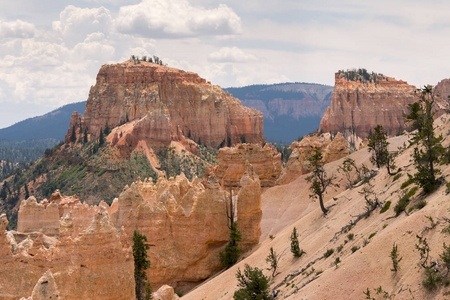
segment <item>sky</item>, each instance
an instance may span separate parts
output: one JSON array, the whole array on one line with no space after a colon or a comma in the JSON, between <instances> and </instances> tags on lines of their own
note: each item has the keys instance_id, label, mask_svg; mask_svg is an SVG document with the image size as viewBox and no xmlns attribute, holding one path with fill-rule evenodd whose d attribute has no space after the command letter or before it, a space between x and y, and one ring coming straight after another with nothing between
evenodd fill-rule
<instances>
[{"instance_id":1,"label":"sky","mask_svg":"<svg viewBox=\"0 0 450 300\"><path fill-rule=\"evenodd\" d=\"M122 62L134 55L159 56L168 66L195 72L213 84L228 87L286 82L307 82L334 85L334 72L343 69L362 68L406 81L419 87L428 84L436 85L441 79L450 78L450 1L426 0L358 0L221 0L78 0L0 0L0 129L27 118L45 113L65 104L87 100L90 86L94 85L97 72L102 64Z\"/></svg>"}]
</instances>

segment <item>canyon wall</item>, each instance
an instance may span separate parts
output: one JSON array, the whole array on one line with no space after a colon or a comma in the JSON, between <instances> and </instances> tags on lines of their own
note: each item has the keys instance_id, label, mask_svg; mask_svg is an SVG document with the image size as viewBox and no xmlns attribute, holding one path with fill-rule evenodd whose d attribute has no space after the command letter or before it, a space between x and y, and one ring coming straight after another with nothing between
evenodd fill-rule
<instances>
[{"instance_id":1,"label":"canyon wall","mask_svg":"<svg viewBox=\"0 0 450 300\"><path fill-rule=\"evenodd\" d=\"M363 139L378 125L382 125L388 135L393 136L403 129L408 128L405 124L403 114L408 112L407 105L414 102L414 97L415 87L406 83L406 82L381 75L378 79L372 81L350 80L346 79L342 72L335 73L335 85L330 107L326 111L320 123L320 131L333 133L340 132L344 133L345 137L353 135Z\"/></svg>"},{"instance_id":2,"label":"canyon wall","mask_svg":"<svg viewBox=\"0 0 450 300\"><path fill-rule=\"evenodd\" d=\"M259 111L242 106L241 102L224 91L218 86L212 85L196 74L147 62L136 64L132 61L127 61L123 63L102 66L97 76L96 86L91 87L86 105L85 116L81 120L82 127L87 129L94 137L98 137L101 128L113 128L121 124L134 120L146 119L135 132L138 139L144 138L152 143L152 147L168 146L171 140L179 140L179 133L197 143L216 148L220 146L233 145L242 141L260 143L264 141L263 130L263 117ZM72 120L70 125L77 124L78 120ZM79 118L79 114L74 114L73 118ZM65 140L71 135L71 128Z\"/></svg>"},{"instance_id":3,"label":"canyon wall","mask_svg":"<svg viewBox=\"0 0 450 300\"><path fill-rule=\"evenodd\" d=\"M38 203L33 196L21 203L18 218L18 231L5 231L7 224L6 215L0 217L0 299L11 299L46 294L65 299L132 299L134 295L134 266L132 252L132 237L135 230L147 236L149 247L148 253L151 264L147 274L155 290L167 283L181 291L186 291L221 269L219 254L228 242L229 230L227 226L226 204L229 194L220 185L215 175L211 173L205 183L196 178L190 181L183 174L169 180L161 175L155 185L152 180L137 181L126 187L110 207L102 201L97 207L81 203L77 196L64 197L57 190L51 197ZM242 223L240 229L244 238L240 246L244 251L258 243L261 234L260 223L262 215L260 181L252 166L248 163L242 176L239 194L235 198L238 222Z\"/></svg>"},{"instance_id":4,"label":"canyon wall","mask_svg":"<svg viewBox=\"0 0 450 300\"><path fill-rule=\"evenodd\" d=\"M215 168L214 172L217 177L223 186L228 187L240 187L240 181L246 169L246 162L249 162L253 167L255 172L258 176L262 187L267 187L274 186L277 179L281 173L282 169L281 158L281 154L277 152L276 148L270 144L265 144L263 148L258 144L239 144L236 146L231 148L227 147L219 149L217 154L219 165Z\"/></svg>"}]
</instances>

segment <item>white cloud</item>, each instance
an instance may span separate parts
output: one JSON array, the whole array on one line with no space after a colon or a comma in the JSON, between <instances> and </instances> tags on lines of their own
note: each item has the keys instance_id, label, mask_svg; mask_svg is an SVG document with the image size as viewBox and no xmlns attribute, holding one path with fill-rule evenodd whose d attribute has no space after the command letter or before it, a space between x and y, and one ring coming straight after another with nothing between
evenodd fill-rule
<instances>
[{"instance_id":1,"label":"white cloud","mask_svg":"<svg viewBox=\"0 0 450 300\"><path fill-rule=\"evenodd\" d=\"M90 33L101 33L108 35L110 31L110 26L112 18L109 10L103 7L90 9L88 8L80 8L69 4L60 14L60 20L52 23L53 30L62 35L62 36L68 44L73 45L84 40Z\"/></svg>"},{"instance_id":2,"label":"white cloud","mask_svg":"<svg viewBox=\"0 0 450 300\"><path fill-rule=\"evenodd\" d=\"M247 62L256 61L257 59L254 55L246 53L240 49L236 47L223 47L218 50L218 51L211 53L208 57L209 61L220 62Z\"/></svg>"},{"instance_id":3,"label":"white cloud","mask_svg":"<svg viewBox=\"0 0 450 300\"><path fill-rule=\"evenodd\" d=\"M7 22L0 20L0 39L3 38L30 38L34 36L35 32L35 27L33 24L19 20L8 22Z\"/></svg>"},{"instance_id":4,"label":"white cloud","mask_svg":"<svg viewBox=\"0 0 450 300\"><path fill-rule=\"evenodd\" d=\"M242 32L242 27L240 18L233 10L226 5L220 3L217 8L209 9L193 6L186 0L144 0L136 5L132 5L121 7L116 22L116 27L119 32L130 34L136 34L147 37L156 38L166 38L187 37L207 35L223 35L238 34Z\"/></svg>"}]
</instances>

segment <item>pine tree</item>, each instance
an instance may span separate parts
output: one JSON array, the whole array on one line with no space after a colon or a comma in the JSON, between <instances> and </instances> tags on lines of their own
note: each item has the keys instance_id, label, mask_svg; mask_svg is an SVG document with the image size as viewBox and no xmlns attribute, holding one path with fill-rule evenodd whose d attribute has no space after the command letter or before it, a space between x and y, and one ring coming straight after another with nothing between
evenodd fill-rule
<instances>
[{"instance_id":1,"label":"pine tree","mask_svg":"<svg viewBox=\"0 0 450 300\"><path fill-rule=\"evenodd\" d=\"M83 143L86 144L88 141L88 135L87 128L84 129Z\"/></svg>"},{"instance_id":2,"label":"pine tree","mask_svg":"<svg viewBox=\"0 0 450 300\"><path fill-rule=\"evenodd\" d=\"M379 169L387 163L387 159L389 154L388 149L389 141L388 143L386 133L381 125L377 125L375 128L373 133L368 136L368 149L372 154L371 160Z\"/></svg>"},{"instance_id":3,"label":"pine tree","mask_svg":"<svg viewBox=\"0 0 450 300\"><path fill-rule=\"evenodd\" d=\"M251 299L266 300L271 299L269 293L269 281L267 277L263 274L261 270L257 268L258 267L253 268L246 264L244 270L244 275L239 268L236 277L238 280L238 286L240 289L235 292L232 299L239 300L246 300Z\"/></svg>"},{"instance_id":4,"label":"pine tree","mask_svg":"<svg viewBox=\"0 0 450 300\"><path fill-rule=\"evenodd\" d=\"M220 252L220 260L223 266L227 268L227 269L234 265L237 262L241 252L241 250L238 245L237 242L241 241L242 237L241 233L238 229L238 224L235 222L233 222L230 230L229 241L223 252Z\"/></svg>"},{"instance_id":5,"label":"pine tree","mask_svg":"<svg viewBox=\"0 0 450 300\"><path fill-rule=\"evenodd\" d=\"M340 185L332 183L335 178L334 176L328 178L324 169L324 165L323 158L322 154L317 150L316 150L307 158L307 162L312 169L312 174L306 178L307 182L311 183L310 190L313 193L309 195L312 198L318 198L322 212L326 215L328 210L324 205L323 201L324 196L328 187L333 186L337 187Z\"/></svg>"},{"instance_id":6,"label":"pine tree","mask_svg":"<svg viewBox=\"0 0 450 300\"><path fill-rule=\"evenodd\" d=\"M434 101L435 101L431 86L427 86L419 90L420 94L420 101L408 105L409 113L406 117L406 120L412 123L411 127L416 130L413 134L412 142L415 146L413 156L413 160L416 167L417 171L413 178L416 183L423 188L425 193L429 193L435 189L439 184L437 178L441 171L435 166L441 163L445 150L441 143L443 136L435 136L433 127L434 123L432 108Z\"/></svg>"},{"instance_id":7,"label":"pine tree","mask_svg":"<svg viewBox=\"0 0 450 300\"><path fill-rule=\"evenodd\" d=\"M70 138L70 140L72 143L76 142L76 137L75 126L72 126L72 130Z\"/></svg>"},{"instance_id":8,"label":"pine tree","mask_svg":"<svg viewBox=\"0 0 450 300\"><path fill-rule=\"evenodd\" d=\"M99 141L98 143L100 147L104 144L105 141L103 132L102 127L100 130Z\"/></svg>"},{"instance_id":9,"label":"pine tree","mask_svg":"<svg viewBox=\"0 0 450 300\"><path fill-rule=\"evenodd\" d=\"M140 300L147 299L151 299L151 287L147 277L146 270L150 268L151 263L148 257L147 251L150 247L147 243L147 237L141 234L135 230L133 236L133 245L134 269L135 285L136 299Z\"/></svg>"},{"instance_id":10,"label":"pine tree","mask_svg":"<svg viewBox=\"0 0 450 300\"><path fill-rule=\"evenodd\" d=\"M291 252L293 253L294 257L301 257L304 253L305 255L305 251L299 247L298 234L296 228L295 226L290 237L291 243Z\"/></svg>"}]
</instances>

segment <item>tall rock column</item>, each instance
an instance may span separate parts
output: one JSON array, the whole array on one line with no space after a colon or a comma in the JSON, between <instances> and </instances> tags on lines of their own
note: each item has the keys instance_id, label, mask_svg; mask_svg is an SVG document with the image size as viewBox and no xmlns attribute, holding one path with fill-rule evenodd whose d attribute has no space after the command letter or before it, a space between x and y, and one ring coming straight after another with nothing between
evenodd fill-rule
<instances>
[{"instance_id":1,"label":"tall rock column","mask_svg":"<svg viewBox=\"0 0 450 300\"><path fill-rule=\"evenodd\" d=\"M237 208L237 222L239 226L239 229L242 233L242 240L240 244L242 249L244 250L258 243L261 233L261 229L260 224L262 216L261 203L261 189L259 177L255 172L252 165L246 160L246 169L240 181L241 188L238 193Z\"/></svg>"}]
</instances>

